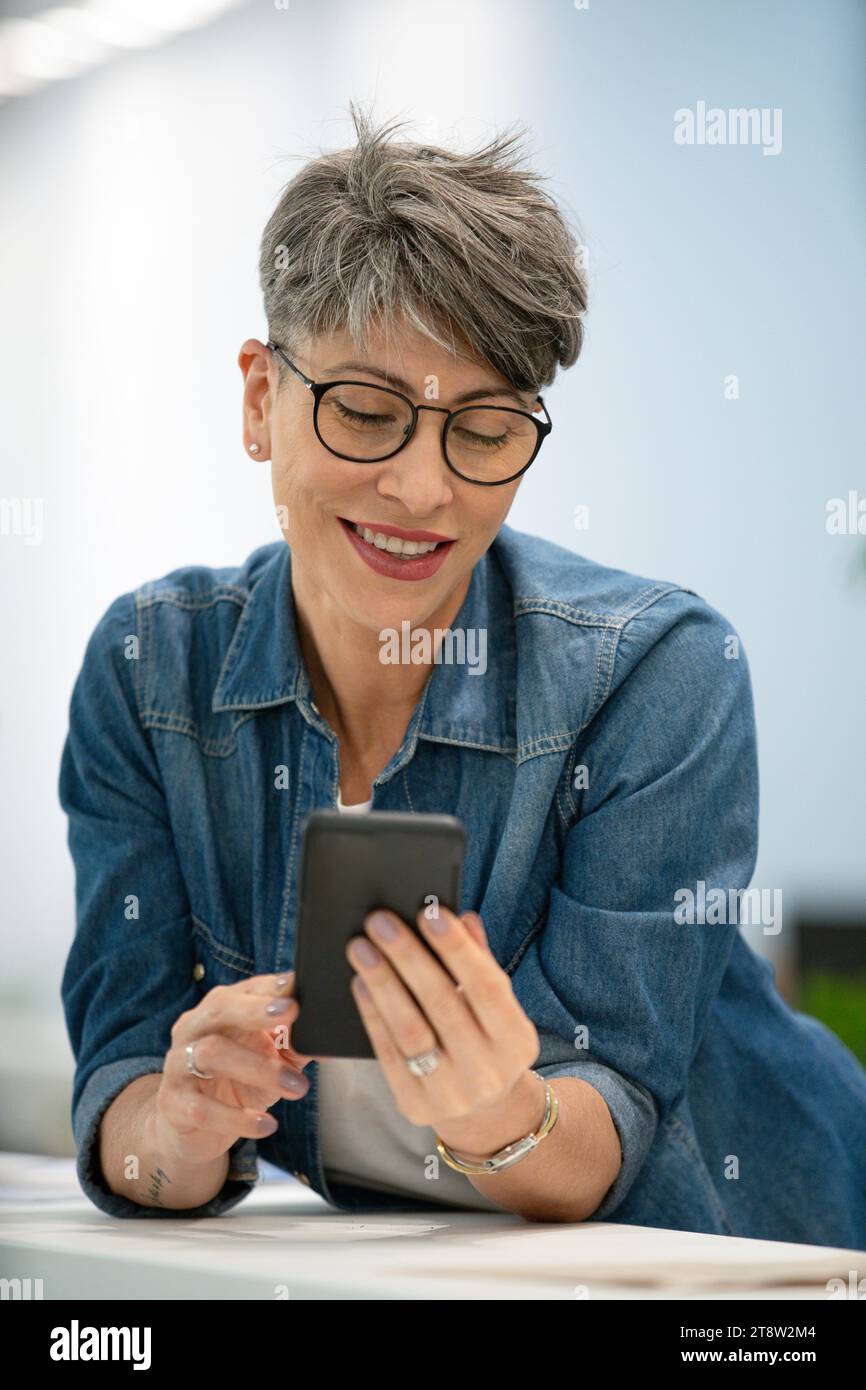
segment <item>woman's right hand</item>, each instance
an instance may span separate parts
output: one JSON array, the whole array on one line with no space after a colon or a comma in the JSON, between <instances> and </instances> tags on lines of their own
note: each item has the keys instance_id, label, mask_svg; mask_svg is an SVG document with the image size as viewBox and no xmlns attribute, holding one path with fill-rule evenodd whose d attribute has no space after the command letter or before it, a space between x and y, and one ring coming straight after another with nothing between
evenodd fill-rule
<instances>
[{"instance_id":1,"label":"woman's right hand","mask_svg":"<svg viewBox=\"0 0 866 1390\"><path fill-rule=\"evenodd\" d=\"M194 1008L181 1014L171 1029L171 1046L166 1054L161 1082L154 1098L151 1120L153 1137L158 1149L192 1165L212 1163L242 1137L263 1138L276 1131L277 1121L266 1110L280 1099L300 1099L310 1086L302 1071L315 1058L298 1053L291 1048L291 1027L300 1009L293 996L294 972L254 976L234 984L213 987ZM193 1043L196 1069L210 1074L212 1079L200 1079L188 1070L186 1047Z\"/></svg>"}]
</instances>

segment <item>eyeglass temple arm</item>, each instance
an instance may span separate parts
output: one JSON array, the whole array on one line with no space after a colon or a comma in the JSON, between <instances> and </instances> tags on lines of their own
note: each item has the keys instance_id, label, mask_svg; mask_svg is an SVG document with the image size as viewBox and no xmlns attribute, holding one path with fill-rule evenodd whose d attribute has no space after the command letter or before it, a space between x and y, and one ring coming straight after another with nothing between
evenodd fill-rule
<instances>
[{"instance_id":1,"label":"eyeglass temple arm","mask_svg":"<svg viewBox=\"0 0 866 1390\"><path fill-rule=\"evenodd\" d=\"M288 358L280 346L272 340L268 340L267 347L272 350L278 352L281 358L302 381L308 389L313 390L314 385L313 381L300 371Z\"/></svg>"}]
</instances>

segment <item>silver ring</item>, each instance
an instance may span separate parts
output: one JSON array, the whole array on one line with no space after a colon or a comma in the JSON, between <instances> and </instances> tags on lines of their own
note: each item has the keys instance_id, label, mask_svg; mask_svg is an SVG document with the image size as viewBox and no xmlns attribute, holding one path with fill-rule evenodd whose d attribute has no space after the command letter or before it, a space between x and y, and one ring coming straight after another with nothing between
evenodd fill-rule
<instances>
[{"instance_id":1,"label":"silver ring","mask_svg":"<svg viewBox=\"0 0 866 1390\"><path fill-rule=\"evenodd\" d=\"M430 1074L438 1067L441 1056L440 1050L436 1046L428 1051L415 1057L405 1059L410 1072L414 1075L423 1077Z\"/></svg>"},{"instance_id":2,"label":"silver ring","mask_svg":"<svg viewBox=\"0 0 866 1390\"><path fill-rule=\"evenodd\" d=\"M203 1073L198 1070L195 1063L194 1049L195 1045L193 1042L185 1047L187 1069L193 1075L202 1079L213 1079L213 1075Z\"/></svg>"}]
</instances>

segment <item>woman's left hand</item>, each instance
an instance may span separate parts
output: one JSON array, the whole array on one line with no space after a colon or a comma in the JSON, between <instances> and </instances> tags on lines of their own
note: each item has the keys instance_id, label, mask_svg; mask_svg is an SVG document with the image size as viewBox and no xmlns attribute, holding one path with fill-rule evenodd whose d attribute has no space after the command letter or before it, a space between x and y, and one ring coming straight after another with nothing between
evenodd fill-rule
<instances>
[{"instance_id":1,"label":"woman's left hand","mask_svg":"<svg viewBox=\"0 0 866 1390\"><path fill-rule=\"evenodd\" d=\"M481 919L476 912L458 916L441 906L430 920L422 908L415 919L433 955L402 920L391 912L377 911L365 918L365 936L350 940L346 955L357 972L351 987L366 1030L401 1113L413 1124L432 1126L447 1143L482 1154L506 1122L511 1094L525 1086L540 1049L537 1031L515 996L511 980L490 951ZM419 1078L410 1071L406 1061L434 1049L440 1050L438 1067ZM366 958L354 955L359 946ZM471 1147L476 1135L480 1147Z\"/></svg>"}]
</instances>

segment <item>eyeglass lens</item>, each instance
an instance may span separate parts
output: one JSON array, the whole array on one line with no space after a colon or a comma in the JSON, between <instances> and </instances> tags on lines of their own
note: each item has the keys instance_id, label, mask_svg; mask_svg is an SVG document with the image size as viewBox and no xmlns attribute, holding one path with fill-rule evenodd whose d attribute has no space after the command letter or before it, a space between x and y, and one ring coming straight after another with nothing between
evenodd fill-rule
<instances>
[{"instance_id":1,"label":"eyeglass lens","mask_svg":"<svg viewBox=\"0 0 866 1390\"><path fill-rule=\"evenodd\" d=\"M323 441L337 453L361 461L374 461L396 450L411 426L412 414L407 404L398 397L377 386L337 383L323 393L319 401L318 428ZM457 415L448 429L446 451L450 463L462 476L484 482L510 478L527 464L536 446L537 432L532 420L518 411L475 407Z\"/></svg>"}]
</instances>

